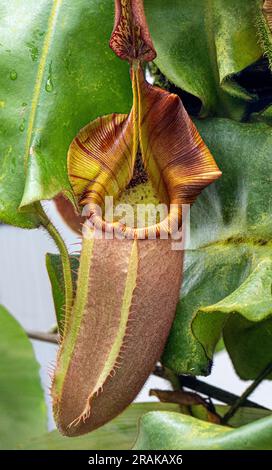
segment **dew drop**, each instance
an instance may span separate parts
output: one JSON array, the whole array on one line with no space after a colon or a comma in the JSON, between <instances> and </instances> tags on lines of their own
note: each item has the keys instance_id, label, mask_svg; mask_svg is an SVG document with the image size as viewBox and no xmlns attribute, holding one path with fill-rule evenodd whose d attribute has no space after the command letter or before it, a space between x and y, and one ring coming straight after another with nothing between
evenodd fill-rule
<instances>
[{"instance_id":1,"label":"dew drop","mask_svg":"<svg viewBox=\"0 0 272 470\"><path fill-rule=\"evenodd\" d=\"M45 88L47 92L52 92L53 90L53 85L52 81L50 77L47 78L49 79L47 79Z\"/></svg>"},{"instance_id":2,"label":"dew drop","mask_svg":"<svg viewBox=\"0 0 272 470\"><path fill-rule=\"evenodd\" d=\"M45 90L48 92L52 92L53 90L52 72L52 61L49 66L49 73L46 81Z\"/></svg>"},{"instance_id":3,"label":"dew drop","mask_svg":"<svg viewBox=\"0 0 272 470\"><path fill-rule=\"evenodd\" d=\"M24 117L19 127L20 132L23 132L25 129L25 119Z\"/></svg>"},{"instance_id":4,"label":"dew drop","mask_svg":"<svg viewBox=\"0 0 272 470\"><path fill-rule=\"evenodd\" d=\"M30 41L26 43L27 48L28 47L32 61L35 62L38 60L39 52L38 48L34 41Z\"/></svg>"},{"instance_id":5,"label":"dew drop","mask_svg":"<svg viewBox=\"0 0 272 470\"><path fill-rule=\"evenodd\" d=\"M12 80L16 80L17 78L17 72L15 70L11 70L13 71L10 71L10 79Z\"/></svg>"}]
</instances>

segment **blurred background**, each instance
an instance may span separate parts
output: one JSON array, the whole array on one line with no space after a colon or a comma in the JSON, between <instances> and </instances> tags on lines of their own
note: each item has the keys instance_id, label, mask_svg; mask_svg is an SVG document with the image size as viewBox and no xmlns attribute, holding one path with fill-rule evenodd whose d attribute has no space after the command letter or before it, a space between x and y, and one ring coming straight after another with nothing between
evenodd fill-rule
<instances>
[{"instance_id":1,"label":"blurred background","mask_svg":"<svg viewBox=\"0 0 272 470\"><path fill-rule=\"evenodd\" d=\"M45 265L45 256L46 252L57 253L57 250L45 231L41 230L25 230L3 225L0 228L0 303L8 309L17 319L26 330L33 330L47 332L56 322L50 284ZM248 383L240 380L236 375L226 351L222 351L216 355L212 373L209 377L200 379L239 395L247 387ZM48 408L48 426L51 431L55 426L52 416L50 395L49 391L50 385L49 370L55 362L57 347L53 344L33 340L32 344L38 361L40 365L40 373ZM44 206L48 215L60 231L71 253L79 250L79 237L66 226L56 210L53 202L48 202ZM270 408L272 407L271 385L265 380L252 395L250 399ZM168 383L160 378L151 376L138 396L136 401L156 401L155 397L149 397L149 388L168 388Z\"/></svg>"}]
</instances>

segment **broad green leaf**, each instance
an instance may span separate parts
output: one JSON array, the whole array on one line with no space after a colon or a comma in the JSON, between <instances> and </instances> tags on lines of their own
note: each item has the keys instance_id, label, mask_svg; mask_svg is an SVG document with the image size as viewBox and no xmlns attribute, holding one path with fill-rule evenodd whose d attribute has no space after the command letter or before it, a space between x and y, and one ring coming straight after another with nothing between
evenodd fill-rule
<instances>
[{"instance_id":1,"label":"broad green leaf","mask_svg":"<svg viewBox=\"0 0 272 470\"><path fill-rule=\"evenodd\" d=\"M0 65L1 69L0 84L1 125L0 162L0 217L4 222L25 227L37 226L37 220L31 216L31 204L36 201L51 198L61 191L70 191L66 168L66 156L69 145L73 138L83 126L98 116L112 112L127 112L130 107L131 96L128 66L117 58L109 48L108 43L112 27L114 9L112 0L30 0L26 2L11 0L1 4L0 39ZM28 213L17 213L18 206L28 209Z\"/></svg>"},{"instance_id":2,"label":"broad green leaf","mask_svg":"<svg viewBox=\"0 0 272 470\"><path fill-rule=\"evenodd\" d=\"M269 105L268 107L258 113L253 113L250 117L251 122L264 122L270 125L271 127L272 123L272 106Z\"/></svg>"},{"instance_id":3,"label":"broad green leaf","mask_svg":"<svg viewBox=\"0 0 272 470\"><path fill-rule=\"evenodd\" d=\"M259 14L257 18L257 25L260 39L260 43L264 53L267 57L269 61L270 68L272 68L272 16L271 9L272 5L271 0L258 0L259 8Z\"/></svg>"},{"instance_id":4,"label":"broad green leaf","mask_svg":"<svg viewBox=\"0 0 272 470\"><path fill-rule=\"evenodd\" d=\"M230 418L228 425L235 428L241 426L271 415L271 410L264 409L260 408L248 407L240 407L234 415L234 416ZM196 405L191 407L191 413L193 417L206 421L208 421L207 411L205 407L201 405ZM226 414L229 409L229 406L223 405L216 405L215 408L217 413L222 417Z\"/></svg>"},{"instance_id":5,"label":"broad green leaf","mask_svg":"<svg viewBox=\"0 0 272 470\"><path fill-rule=\"evenodd\" d=\"M272 275L271 246L272 224L271 212L272 208L271 183L272 162L271 157L272 135L270 127L265 123L246 124L238 123L224 119L214 119L197 122L200 133L211 150L223 174L221 179L203 193L191 210L191 242L186 253L184 279L176 317L164 354L164 364L178 373L201 374L208 375L214 350L219 338L223 334L225 344L238 374L245 379L253 379L271 360L272 296L271 291Z\"/></svg>"},{"instance_id":6,"label":"broad green leaf","mask_svg":"<svg viewBox=\"0 0 272 470\"><path fill-rule=\"evenodd\" d=\"M46 256L46 265L51 285L52 292L54 303L57 321L59 330L62 331L64 321L65 307L65 294L63 274L62 264L60 255L47 253ZM77 273L79 264L79 258L78 254L73 256L70 256L70 260L72 272L72 277L75 290L76 288Z\"/></svg>"},{"instance_id":7,"label":"broad green leaf","mask_svg":"<svg viewBox=\"0 0 272 470\"><path fill-rule=\"evenodd\" d=\"M271 288L272 282L272 260L270 251L269 256L260 260L257 266L237 289L228 296L217 303L206 307L200 308L193 324L193 330L197 338L199 338L209 356L211 356L220 333L223 327L224 342L231 357L236 370L241 377L246 379L250 378L253 379L271 362L272 306Z\"/></svg>"},{"instance_id":8,"label":"broad green leaf","mask_svg":"<svg viewBox=\"0 0 272 470\"><path fill-rule=\"evenodd\" d=\"M218 342L216 346L215 352L218 353L216 352L220 352L225 349L225 347L224 342L222 337L221 337Z\"/></svg>"},{"instance_id":9,"label":"broad green leaf","mask_svg":"<svg viewBox=\"0 0 272 470\"><path fill-rule=\"evenodd\" d=\"M79 437L71 438L63 437L58 431L54 431L32 440L22 447L25 449L38 450L38 449L49 450L124 450L131 449L135 441L137 434L137 428L138 422L141 416L148 411L161 410L178 411L178 405L157 403L140 403L129 406L129 408L116 418L102 427L88 434Z\"/></svg>"},{"instance_id":10,"label":"broad green leaf","mask_svg":"<svg viewBox=\"0 0 272 470\"><path fill-rule=\"evenodd\" d=\"M270 416L271 418L271 410L261 409L263 408L244 407L240 407L232 418L229 421L229 425L232 427L237 428L250 423L254 422L258 420ZM215 407L220 416L224 416L230 407L227 406L219 406L221 405Z\"/></svg>"},{"instance_id":11,"label":"broad green leaf","mask_svg":"<svg viewBox=\"0 0 272 470\"><path fill-rule=\"evenodd\" d=\"M236 429L234 429L205 422L189 416L183 415L173 412L151 412L146 414L141 418L139 432L137 440L134 449L141 450L247 450L272 450L272 416L261 419Z\"/></svg>"},{"instance_id":12,"label":"broad green leaf","mask_svg":"<svg viewBox=\"0 0 272 470\"><path fill-rule=\"evenodd\" d=\"M166 2L162 0L145 0L145 8L151 33L158 55L156 63L165 76L180 88L200 98L203 104L203 114L211 113L220 116L230 116L239 117L243 111L245 103L252 98L232 80L233 74L237 73L258 59L261 55L256 25L256 19L259 12L259 0L170 0Z\"/></svg>"},{"instance_id":13,"label":"broad green leaf","mask_svg":"<svg viewBox=\"0 0 272 470\"><path fill-rule=\"evenodd\" d=\"M14 449L19 442L27 437L31 438L46 431L47 420L45 403L39 377L39 367L35 358L31 344L24 331L14 318L10 315L4 307L0 306L0 384L0 449Z\"/></svg>"}]
</instances>

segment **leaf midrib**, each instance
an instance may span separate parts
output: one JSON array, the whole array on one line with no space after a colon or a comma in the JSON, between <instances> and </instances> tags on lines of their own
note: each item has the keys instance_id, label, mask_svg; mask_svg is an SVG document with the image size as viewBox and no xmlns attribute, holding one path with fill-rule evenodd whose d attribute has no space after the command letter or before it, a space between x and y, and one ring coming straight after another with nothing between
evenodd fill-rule
<instances>
[{"instance_id":1,"label":"leaf midrib","mask_svg":"<svg viewBox=\"0 0 272 470\"><path fill-rule=\"evenodd\" d=\"M46 69L48 55L55 29L56 21L58 15L59 9L62 3L62 0L53 0L53 4L49 16L47 26L47 31L44 40L42 48L41 57L38 68L33 92L33 96L32 100L26 137L26 141L24 154L24 158L25 174L27 174L28 166L28 161L30 154L30 150L33 131L35 121L38 105L42 84L44 77L45 67Z\"/></svg>"},{"instance_id":2,"label":"leaf midrib","mask_svg":"<svg viewBox=\"0 0 272 470\"><path fill-rule=\"evenodd\" d=\"M256 238L252 237L241 237L237 236L237 237L233 236L226 239L211 241L192 249L191 250L189 246L186 250L187 252L189 251L200 250L215 247L227 247L231 246L236 247L247 245L253 247L263 247L272 248L272 239L261 239L260 237Z\"/></svg>"}]
</instances>

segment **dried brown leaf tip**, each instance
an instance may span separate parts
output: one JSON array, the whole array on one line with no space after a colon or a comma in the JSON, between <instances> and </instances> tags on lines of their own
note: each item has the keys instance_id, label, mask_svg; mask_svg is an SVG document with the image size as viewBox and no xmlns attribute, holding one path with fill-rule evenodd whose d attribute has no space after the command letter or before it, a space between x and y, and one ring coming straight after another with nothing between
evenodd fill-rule
<instances>
[{"instance_id":1,"label":"dried brown leaf tip","mask_svg":"<svg viewBox=\"0 0 272 470\"><path fill-rule=\"evenodd\" d=\"M117 56L125 60L131 61L135 60L148 61L152 61L157 56L150 36L144 12L144 9L142 0L115 0L115 22L110 41L110 46Z\"/></svg>"},{"instance_id":2,"label":"dried brown leaf tip","mask_svg":"<svg viewBox=\"0 0 272 470\"><path fill-rule=\"evenodd\" d=\"M155 58L155 52L149 34L141 0L123 1L117 0L116 5L116 19L111 45L116 54L130 62L133 93L133 105L130 114L113 114L97 118L80 131L71 144L68 154L68 175L78 204L88 207L88 220L91 225L83 239L77 290L71 314L66 321L52 386L55 419L61 432L69 436L79 435L97 428L124 410L135 398L160 357L172 324L181 284L183 252L172 248L172 237L182 224L182 204L192 204L203 188L217 179L221 174L213 158L183 106L179 97L151 85L145 79L141 62ZM167 207L167 213L159 220L149 224L149 218L141 225L136 217L131 224L124 223L120 217L108 222L105 216L106 196L112 196L114 204L127 203L134 208L140 204L153 202ZM97 229L104 235L100 240L93 236ZM114 237L110 239L106 236L112 233Z\"/></svg>"}]
</instances>

